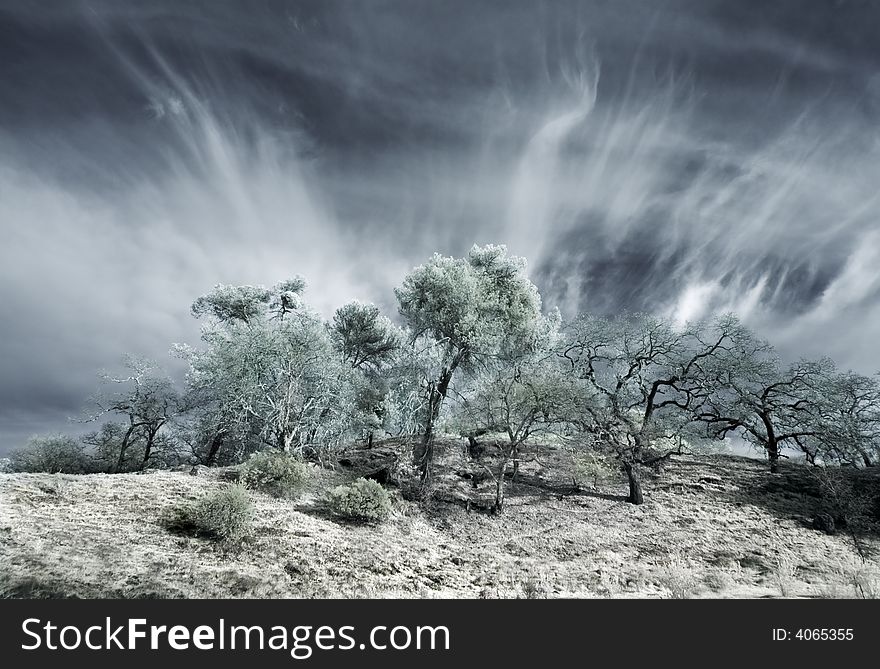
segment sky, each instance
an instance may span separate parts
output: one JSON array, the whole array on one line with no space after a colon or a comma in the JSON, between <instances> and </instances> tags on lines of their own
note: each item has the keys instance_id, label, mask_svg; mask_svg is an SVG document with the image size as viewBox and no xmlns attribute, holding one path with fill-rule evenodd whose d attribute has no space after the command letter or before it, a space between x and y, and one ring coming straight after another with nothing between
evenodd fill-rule
<instances>
[{"instance_id":1,"label":"sky","mask_svg":"<svg viewBox=\"0 0 880 669\"><path fill-rule=\"evenodd\" d=\"M733 310L789 358L830 355L842 367L873 375L880 366L880 96L880 5L866 0L590 0L549 2L485 0L257 1L0 0L0 455L33 434L81 429L67 420L85 414L100 371L117 369L124 353L154 358L174 375L181 365L167 354L174 342L198 343L199 327L188 306L217 283L270 285L298 273L309 281L307 299L325 314L352 298L374 301L394 316L393 286L433 252L461 255L474 243L501 243L526 259L548 307L605 314L647 310L682 322Z\"/></svg>"}]
</instances>

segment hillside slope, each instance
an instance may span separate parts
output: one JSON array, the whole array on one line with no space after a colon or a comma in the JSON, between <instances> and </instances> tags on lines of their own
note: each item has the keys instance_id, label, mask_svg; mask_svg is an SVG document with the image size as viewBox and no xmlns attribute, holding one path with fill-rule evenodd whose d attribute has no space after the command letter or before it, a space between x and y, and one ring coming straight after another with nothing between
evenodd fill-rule
<instances>
[{"instance_id":1,"label":"hillside slope","mask_svg":"<svg viewBox=\"0 0 880 669\"><path fill-rule=\"evenodd\" d=\"M0 474L0 594L5 596L144 597L703 597L855 596L878 586L876 562L861 563L847 535L828 536L809 527L818 502L801 483L805 473L793 464L772 478L760 461L728 456L683 456L670 463L663 476L646 482L647 503L637 507L622 501L624 486L566 494L528 473L509 489L506 511L499 516L467 511L460 505L437 502L426 512L396 495L393 519L378 527L344 525L325 513L317 489L294 503L253 493L257 508L255 532L242 549L227 551L208 540L173 533L166 522L175 508L225 484L220 471L200 469L197 477L184 472L84 476ZM344 475L328 473L320 485L333 483Z\"/></svg>"}]
</instances>

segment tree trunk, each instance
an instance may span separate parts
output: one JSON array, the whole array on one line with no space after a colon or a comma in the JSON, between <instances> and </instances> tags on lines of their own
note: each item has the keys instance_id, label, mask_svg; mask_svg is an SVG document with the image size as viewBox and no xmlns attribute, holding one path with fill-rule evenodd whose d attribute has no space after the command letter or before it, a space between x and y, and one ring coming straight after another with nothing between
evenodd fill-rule
<instances>
[{"instance_id":1,"label":"tree trunk","mask_svg":"<svg viewBox=\"0 0 880 669\"><path fill-rule=\"evenodd\" d=\"M436 385L432 383L429 386L429 395L425 427L420 440L413 446L413 464L421 467L424 465L428 448L433 438L433 427L437 412L436 404L438 401L436 389Z\"/></svg>"},{"instance_id":2,"label":"tree trunk","mask_svg":"<svg viewBox=\"0 0 880 669\"><path fill-rule=\"evenodd\" d=\"M164 423L160 423L160 424L149 429L146 442L144 454L141 465L141 469L145 469L152 454L152 452L158 432Z\"/></svg>"},{"instance_id":3,"label":"tree trunk","mask_svg":"<svg viewBox=\"0 0 880 669\"><path fill-rule=\"evenodd\" d=\"M118 473L121 472L124 464L126 453L130 445L131 437L137 425L131 425L126 432L121 443L118 459L114 469L114 473Z\"/></svg>"},{"instance_id":4,"label":"tree trunk","mask_svg":"<svg viewBox=\"0 0 880 669\"><path fill-rule=\"evenodd\" d=\"M771 473L778 473L779 447L774 426L768 411L765 410L758 413L765 427L767 437L766 446Z\"/></svg>"},{"instance_id":5,"label":"tree trunk","mask_svg":"<svg viewBox=\"0 0 880 669\"><path fill-rule=\"evenodd\" d=\"M210 446L208 454L204 463L208 466L213 466L216 461L217 455L222 444L222 438L221 433L217 432L213 437Z\"/></svg>"},{"instance_id":6,"label":"tree trunk","mask_svg":"<svg viewBox=\"0 0 880 669\"><path fill-rule=\"evenodd\" d=\"M152 453L152 449L155 437L154 433L151 432L147 439L145 447L144 454L141 464L141 469L145 469Z\"/></svg>"},{"instance_id":7,"label":"tree trunk","mask_svg":"<svg viewBox=\"0 0 880 669\"><path fill-rule=\"evenodd\" d=\"M458 350L452 359L448 367L443 368L436 384L431 384L429 388L429 403L425 429L423 437L414 448L413 457L414 463L420 467L420 478L424 484L430 477L431 467L433 460L434 425L439 416L441 405L446 396L455 371L464 359L468 352L467 346Z\"/></svg>"},{"instance_id":8,"label":"tree trunk","mask_svg":"<svg viewBox=\"0 0 880 669\"><path fill-rule=\"evenodd\" d=\"M421 462L419 463L420 471L420 479L424 485L430 480L434 455L434 447L433 430L423 445Z\"/></svg>"},{"instance_id":9,"label":"tree trunk","mask_svg":"<svg viewBox=\"0 0 880 669\"><path fill-rule=\"evenodd\" d=\"M478 444L475 437L472 435L467 435L468 443L468 456L472 459L477 459L479 456L479 451Z\"/></svg>"},{"instance_id":10,"label":"tree trunk","mask_svg":"<svg viewBox=\"0 0 880 669\"><path fill-rule=\"evenodd\" d=\"M629 488L629 496L627 501L633 504L638 505L642 504L644 501L640 478L638 469L638 465L628 462L624 462L624 469L628 478Z\"/></svg>"},{"instance_id":11,"label":"tree trunk","mask_svg":"<svg viewBox=\"0 0 880 669\"><path fill-rule=\"evenodd\" d=\"M778 443L774 440L770 440L767 445L768 458L770 466L770 473L778 473L779 450Z\"/></svg>"},{"instance_id":12,"label":"tree trunk","mask_svg":"<svg viewBox=\"0 0 880 669\"><path fill-rule=\"evenodd\" d=\"M430 390L428 413L424 432L421 439L414 445L413 452L413 464L419 468L420 479L424 484L430 476L430 466L433 456L434 422L439 411L439 396L434 385L432 383Z\"/></svg>"},{"instance_id":13,"label":"tree trunk","mask_svg":"<svg viewBox=\"0 0 880 669\"><path fill-rule=\"evenodd\" d=\"M434 426L439 416L442 402L445 398L452 375L453 369L444 369L437 383L430 386L430 392L427 418L424 433L421 440L417 443L413 453L414 464L419 465L421 482L426 482L430 477L431 466L433 462L434 440Z\"/></svg>"},{"instance_id":14,"label":"tree trunk","mask_svg":"<svg viewBox=\"0 0 880 669\"><path fill-rule=\"evenodd\" d=\"M284 429L279 429L276 433L276 448L280 451L284 453L290 453L290 446L292 439L292 435L287 435Z\"/></svg>"},{"instance_id":15,"label":"tree trunk","mask_svg":"<svg viewBox=\"0 0 880 669\"><path fill-rule=\"evenodd\" d=\"M507 459L505 458L498 470L496 480L496 493L494 505L492 510L494 514L499 514L502 512L504 503L504 480L507 462Z\"/></svg>"}]
</instances>

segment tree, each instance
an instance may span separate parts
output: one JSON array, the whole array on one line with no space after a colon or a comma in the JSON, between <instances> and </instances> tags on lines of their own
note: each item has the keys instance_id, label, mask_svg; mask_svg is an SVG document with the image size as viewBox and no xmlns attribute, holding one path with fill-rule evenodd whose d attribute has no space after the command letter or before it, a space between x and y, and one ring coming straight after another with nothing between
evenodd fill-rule
<instances>
[{"instance_id":1,"label":"tree","mask_svg":"<svg viewBox=\"0 0 880 669\"><path fill-rule=\"evenodd\" d=\"M377 306L354 301L338 308L329 326L332 340L343 361L353 369L359 382L357 399L360 414L364 419L364 427L371 445L374 432L383 422L384 401L389 391L388 374L396 364L403 340L403 332L383 315Z\"/></svg>"},{"instance_id":2,"label":"tree","mask_svg":"<svg viewBox=\"0 0 880 669\"><path fill-rule=\"evenodd\" d=\"M815 463L817 457L826 462L844 463L868 467L875 466L880 450L880 384L876 377L869 377L851 371L825 376L817 394L816 410L817 428L814 438L797 440L809 461Z\"/></svg>"},{"instance_id":3,"label":"tree","mask_svg":"<svg viewBox=\"0 0 880 669\"><path fill-rule=\"evenodd\" d=\"M435 377L435 370L440 367L441 361L439 347L430 343L426 346L401 346L396 352L392 360L381 373L385 388L379 413L385 433L394 437L407 437L421 433L425 420L428 403L428 395L427 391ZM408 333L403 331L403 340L412 340Z\"/></svg>"},{"instance_id":4,"label":"tree","mask_svg":"<svg viewBox=\"0 0 880 669\"><path fill-rule=\"evenodd\" d=\"M402 335L398 328L386 317L382 315L376 305L353 301L341 307L335 312L331 326L331 335L344 360L354 368L372 371L377 371L391 362L402 341Z\"/></svg>"},{"instance_id":5,"label":"tree","mask_svg":"<svg viewBox=\"0 0 880 669\"><path fill-rule=\"evenodd\" d=\"M95 421L104 416L113 415L121 417L123 422L115 427L104 426L101 430L86 437L86 442L101 448L104 456L115 460L108 465L111 472L120 472L130 468L140 469L145 467L155 454L157 444L162 442L161 432L179 411L179 397L170 380L158 374L155 364L150 361L129 356L124 359L124 365L130 374L118 378L108 374L102 375L107 386L95 400L99 411L86 420ZM133 450L137 450L137 457L132 457Z\"/></svg>"},{"instance_id":6,"label":"tree","mask_svg":"<svg viewBox=\"0 0 880 669\"><path fill-rule=\"evenodd\" d=\"M263 314L268 306L272 298L273 292L261 286L232 286L217 284L211 292L196 299L192 306L191 311L194 317L211 316L221 323L231 323L237 321L247 323Z\"/></svg>"},{"instance_id":7,"label":"tree","mask_svg":"<svg viewBox=\"0 0 880 669\"><path fill-rule=\"evenodd\" d=\"M520 465L522 448L539 440L561 433L566 423L572 397L571 384L552 352L546 348L537 352L512 359L503 359L486 366L453 395L454 421L461 431L472 439L477 436L494 433L503 435L494 467L483 465L495 482L495 497L493 510L498 513L502 512L505 495L505 478L512 462L512 479L516 478Z\"/></svg>"},{"instance_id":8,"label":"tree","mask_svg":"<svg viewBox=\"0 0 880 669\"><path fill-rule=\"evenodd\" d=\"M820 415L829 398L822 396L834 369L833 362L827 359L816 361L802 360L785 368L770 345L744 330L706 368L706 396L694 416L706 424L709 435L715 438L724 438L736 432L767 453L771 473L777 472L781 450L785 447L805 449L806 441L820 437Z\"/></svg>"},{"instance_id":9,"label":"tree","mask_svg":"<svg viewBox=\"0 0 880 669\"><path fill-rule=\"evenodd\" d=\"M92 472L92 464L84 451L84 445L75 438L64 435L51 435L31 438L25 447L14 451L10 455L10 466L12 471L30 473L54 473L83 474Z\"/></svg>"},{"instance_id":10,"label":"tree","mask_svg":"<svg viewBox=\"0 0 880 669\"><path fill-rule=\"evenodd\" d=\"M90 447L98 470L104 472L127 471L136 469L142 457L142 453L135 453L133 449L126 446L122 462L119 461L121 446L126 429L121 422L108 421L102 424L98 430L85 434L82 438L82 443Z\"/></svg>"},{"instance_id":11,"label":"tree","mask_svg":"<svg viewBox=\"0 0 880 669\"><path fill-rule=\"evenodd\" d=\"M425 264L414 269L396 290L400 312L410 329L410 340L413 345L428 339L439 348L439 366L429 378L426 390L427 404L424 414L421 439L414 451L414 460L420 467L422 481L428 479L433 459L434 428L456 372L460 369L471 370L487 359L533 346L537 327L541 317L541 300L537 289L526 276L526 260L508 255L505 247L491 245L480 247L475 245L463 260L436 254Z\"/></svg>"},{"instance_id":12,"label":"tree","mask_svg":"<svg viewBox=\"0 0 880 669\"><path fill-rule=\"evenodd\" d=\"M726 316L710 323L689 324L678 330L668 321L648 315L632 315L610 319L582 316L569 325L558 354L567 362L571 374L579 381L581 399L570 421L595 449L609 449L620 462L630 484L628 500L635 505L643 503L640 469L666 459L677 450L691 423L693 409L702 403L706 393L705 368L744 330L734 317ZM664 443L668 446L658 452L656 447Z\"/></svg>"},{"instance_id":13,"label":"tree","mask_svg":"<svg viewBox=\"0 0 880 669\"><path fill-rule=\"evenodd\" d=\"M211 440L207 458L212 462L216 459L218 446L226 440L238 441L233 447L238 459L264 445L284 451L316 454L342 439L361 415L357 402L360 380L353 368L345 364L334 348L330 332L321 319L304 304L299 295L304 285L300 278L277 284L272 290L225 287L197 300L193 308L195 314L208 314L213 320L203 331L204 351L184 350L190 362L189 386L199 405L202 415L213 418L214 428L201 431Z\"/></svg>"}]
</instances>

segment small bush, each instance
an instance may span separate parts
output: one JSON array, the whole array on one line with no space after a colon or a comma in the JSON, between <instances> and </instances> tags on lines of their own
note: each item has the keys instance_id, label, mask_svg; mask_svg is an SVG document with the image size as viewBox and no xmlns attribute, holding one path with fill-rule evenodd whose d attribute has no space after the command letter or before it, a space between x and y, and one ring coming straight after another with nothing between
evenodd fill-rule
<instances>
[{"instance_id":1,"label":"small bush","mask_svg":"<svg viewBox=\"0 0 880 669\"><path fill-rule=\"evenodd\" d=\"M615 480L618 475L618 469L608 457L592 451L573 454L574 468L573 475L576 486L587 485L598 488Z\"/></svg>"},{"instance_id":2,"label":"small bush","mask_svg":"<svg viewBox=\"0 0 880 669\"><path fill-rule=\"evenodd\" d=\"M693 569L690 564L679 558L671 557L658 575L658 583L669 591L669 596L673 599L691 599L698 594L699 586Z\"/></svg>"},{"instance_id":3,"label":"small bush","mask_svg":"<svg viewBox=\"0 0 880 669\"><path fill-rule=\"evenodd\" d=\"M9 458L0 458L0 473L11 473L14 471L13 467L12 462Z\"/></svg>"},{"instance_id":4,"label":"small bush","mask_svg":"<svg viewBox=\"0 0 880 669\"><path fill-rule=\"evenodd\" d=\"M13 471L27 473L55 473L82 474L92 472L92 464L82 443L70 436L58 435L31 438L25 447L11 453L11 467Z\"/></svg>"},{"instance_id":5,"label":"small bush","mask_svg":"<svg viewBox=\"0 0 880 669\"><path fill-rule=\"evenodd\" d=\"M179 521L190 529L209 538L230 543L240 542L247 534L250 528L253 514L253 506L246 489L239 485L231 485L204 498L191 507L181 510Z\"/></svg>"},{"instance_id":6,"label":"small bush","mask_svg":"<svg viewBox=\"0 0 880 669\"><path fill-rule=\"evenodd\" d=\"M336 514L347 519L366 522L378 522L387 518L391 511L391 501L385 489L375 481L361 478L352 484L339 486L329 491L328 500L331 510Z\"/></svg>"},{"instance_id":7,"label":"small bush","mask_svg":"<svg viewBox=\"0 0 880 669\"><path fill-rule=\"evenodd\" d=\"M309 469L307 465L284 453L265 451L253 454L242 466L240 480L246 487L280 497L296 498L300 495L309 478Z\"/></svg>"},{"instance_id":8,"label":"small bush","mask_svg":"<svg viewBox=\"0 0 880 669\"><path fill-rule=\"evenodd\" d=\"M548 585L541 576L530 576L520 583L521 595L517 598L532 599L544 599L548 597L551 591Z\"/></svg>"},{"instance_id":9,"label":"small bush","mask_svg":"<svg viewBox=\"0 0 880 669\"><path fill-rule=\"evenodd\" d=\"M772 568L772 578L780 594L784 598L789 598L793 596L797 585L798 564L792 557L781 552Z\"/></svg>"}]
</instances>

